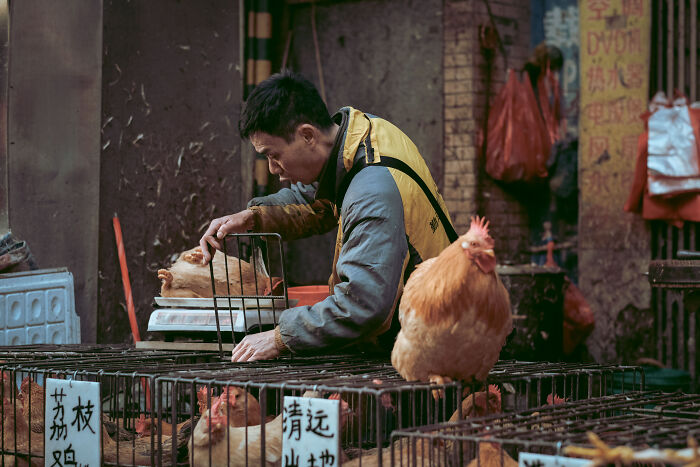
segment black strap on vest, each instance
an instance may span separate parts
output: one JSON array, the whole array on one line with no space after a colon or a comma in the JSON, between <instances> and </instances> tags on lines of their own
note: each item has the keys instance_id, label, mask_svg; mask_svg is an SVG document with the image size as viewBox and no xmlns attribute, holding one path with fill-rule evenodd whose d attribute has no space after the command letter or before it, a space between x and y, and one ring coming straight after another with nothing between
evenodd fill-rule
<instances>
[{"instance_id":1,"label":"black strap on vest","mask_svg":"<svg viewBox=\"0 0 700 467\"><path fill-rule=\"evenodd\" d=\"M456 241L458 236L452 225L433 194L420 176L407 164L399 159L387 156L381 156L380 162L367 164L366 159L373 160L374 156L374 150L371 145L370 137L371 129L371 121L370 126L365 142L366 151L367 157L359 160L354 163L350 171L346 174L339 187L335 202L338 207L342 206L343 200L350 183L354 177L361 170L368 166L381 166L393 168L404 173L413 179L420 187L427 197L441 222L450 242Z\"/></svg>"}]
</instances>

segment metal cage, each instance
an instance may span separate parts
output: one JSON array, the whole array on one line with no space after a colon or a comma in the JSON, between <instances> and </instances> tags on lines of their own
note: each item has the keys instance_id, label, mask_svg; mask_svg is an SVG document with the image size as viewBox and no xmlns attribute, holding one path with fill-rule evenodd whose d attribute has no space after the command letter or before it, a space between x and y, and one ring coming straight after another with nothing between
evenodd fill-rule
<instances>
[{"instance_id":1,"label":"metal cage","mask_svg":"<svg viewBox=\"0 0 700 467\"><path fill-rule=\"evenodd\" d=\"M17 417L4 417L2 453L6 455L41 463L44 419L42 387L48 377L101 382L101 420L104 431L102 452L104 465L190 465L219 465L221 458L200 450L197 459L189 445L192 433L202 415L222 394L235 392L240 405L238 434L247 439L242 448L227 452L225 462L231 465L255 465L260 463L260 452L274 451L274 438L266 437L258 424L261 420L271 422L280 414L284 396L316 391L322 398L336 393L346 404L345 423L340 433L346 463L360 463L377 455L386 457L392 432L424 425L434 425L450 419L458 420L468 415L463 396L476 390L476 414L492 413L498 410L487 403L480 404L478 394L486 394L483 388L463 388L456 383L439 386L404 381L387 361L359 356L309 357L237 364L220 359L217 352L186 353L86 347L86 352L75 347L65 352L44 351L38 346L31 353L15 349L5 352L22 357L2 365L4 405L7 413L20 413L35 430L31 450L28 444L17 443ZM507 361L497 363L486 384L497 386L503 395L502 410L546 404L550 394L572 400L584 399L595 395L643 388L643 372L637 367L585 365L580 369L571 365ZM441 388L445 393L437 400L432 392Z\"/></svg>"},{"instance_id":2,"label":"metal cage","mask_svg":"<svg viewBox=\"0 0 700 467\"><path fill-rule=\"evenodd\" d=\"M406 430L397 430L393 432L390 454L385 454L385 460L394 465L440 466L444 465L497 466L516 466L520 453L559 455L565 453L567 446L591 447L587 433L592 432L608 445L640 449L644 448L675 449L686 447L688 436L696 437L700 430L700 417L682 418L650 409L657 404L669 403L680 394L669 395L658 392L637 392L542 407L514 413L493 415L454 423L425 426Z\"/></svg>"}]
</instances>

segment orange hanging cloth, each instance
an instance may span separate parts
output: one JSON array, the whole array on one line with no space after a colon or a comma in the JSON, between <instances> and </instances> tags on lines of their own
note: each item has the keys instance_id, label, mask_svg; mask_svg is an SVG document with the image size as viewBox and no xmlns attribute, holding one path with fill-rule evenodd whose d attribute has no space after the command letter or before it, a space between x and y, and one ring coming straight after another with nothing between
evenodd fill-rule
<instances>
[{"instance_id":1,"label":"orange hanging cloth","mask_svg":"<svg viewBox=\"0 0 700 467\"><path fill-rule=\"evenodd\" d=\"M625 212L640 213L644 219L655 220L664 220L678 227L682 227L684 221L700 222L700 193L684 193L667 197L663 196L653 196L649 193L648 184L648 140L649 136L648 127L648 122L651 112L647 112L641 116L645 123L645 132L639 136L638 143L636 164L630 194L624 206ZM697 113L692 113L691 117L694 122L700 122L700 118ZM696 135L696 142L700 139Z\"/></svg>"}]
</instances>

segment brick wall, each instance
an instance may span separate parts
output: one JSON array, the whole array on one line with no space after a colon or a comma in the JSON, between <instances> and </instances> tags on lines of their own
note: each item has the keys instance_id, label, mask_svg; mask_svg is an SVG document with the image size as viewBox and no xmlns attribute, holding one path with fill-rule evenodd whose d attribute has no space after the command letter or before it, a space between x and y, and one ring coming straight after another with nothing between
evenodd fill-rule
<instances>
[{"instance_id":1,"label":"brick wall","mask_svg":"<svg viewBox=\"0 0 700 467\"><path fill-rule=\"evenodd\" d=\"M491 222L499 260L520 263L529 261L529 256L523 252L530 242L527 213L517 197L503 190L485 174L479 155L478 139L484 121L486 108L488 64L479 42L479 26L491 24L484 0L446 0L444 10L444 90L445 98L444 123L445 171L443 192L449 211L458 233L463 233L469 228L469 217L475 214L485 215ZM530 54L529 2L514 0L490 0L491 11L506 49L507 63L500 51L496 50L491 68L490 102L505 82L506 67L521 68Z\"/></svg>"}]
</instances>

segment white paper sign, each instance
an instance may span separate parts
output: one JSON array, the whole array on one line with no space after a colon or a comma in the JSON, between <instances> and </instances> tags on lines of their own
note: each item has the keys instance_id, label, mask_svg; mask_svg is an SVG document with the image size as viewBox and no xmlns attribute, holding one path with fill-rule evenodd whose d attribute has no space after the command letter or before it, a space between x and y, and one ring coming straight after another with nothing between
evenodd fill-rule
<instances>
[{"instance_id":1,"label":"white paper sign","mask_svg":"<svg viewBox=\"0 0 700 467\"><path fill-rule=\"evenodd\" d=\"M101 425L100 384L95 382L73 381L50 378L46 380L45 393L45 466L55 467L74 466L78 467L99 466L101 461Z\"/></svg>"},{"instance_id":2,"label":"white paper sign","mask_svg":"<svg viewBox=\"0 0 700 467\"><path fill-rule=\"evenodd\" d=\"M519 452L519 467L582 467L591 465L591 460L559 456L555 456L523 452Z\"/></svg>"},{"instance_id":3,"label":"white paper sign","mask_svg":"<svg viewBox=\"0 0 700 467\"><path fill-rule=\"evenodd\" d=\"M340 418L340 401L317 398L310 398L285 396L283 412L283 446L282 467L334 467L340 465L340 438L339 434Z\"/></svg>"}]
</instances>

